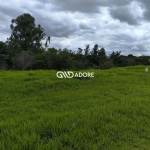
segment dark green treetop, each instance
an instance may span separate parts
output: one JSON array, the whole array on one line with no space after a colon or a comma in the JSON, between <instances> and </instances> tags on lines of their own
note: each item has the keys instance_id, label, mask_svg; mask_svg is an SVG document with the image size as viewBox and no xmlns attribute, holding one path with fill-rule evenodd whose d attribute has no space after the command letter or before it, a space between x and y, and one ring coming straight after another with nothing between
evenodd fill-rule
<instances>
[{"instance_id":1,"label":"dark green treetop","mask_svg":"<svg viewBox=\"0 0 150 150\"><path fill-rule=\"evenodd\" d=\"M42 46L42 42L41 42L44 38L45 35L44 30L41 26L41 25L36 26L35 23L35 18L30 15L31 14L25 13L15 18L17 19L12 19L10 27L12 31L11 37L7 39L8 46L9 44L11 47L26 51L30 49L37 48L41 48Z\"/></svg>"}]
</instances>

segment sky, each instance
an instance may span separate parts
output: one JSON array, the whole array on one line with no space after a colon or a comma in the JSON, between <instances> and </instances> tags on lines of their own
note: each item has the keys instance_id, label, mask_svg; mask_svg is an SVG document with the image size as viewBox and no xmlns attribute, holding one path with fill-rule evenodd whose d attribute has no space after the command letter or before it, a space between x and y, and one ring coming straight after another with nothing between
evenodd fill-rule
<instances>
[{"instance_id":1,"label":"sky","mask_svg":"<svg viewBox=\"0 0 150 150\"><path fill-rule=\"evenodd\" d=\"M90 50L92 50L95 44L98 44L99 48L104 47L107 55L109 55L114 51L121 51L121 54L124 55L132 54L136 56L146 55L150 55L150 0L24 0L26 1L18 0L0 0L0 41L6 41L7 37L10 37L11 33L10 25L12 20L25 13L28 13L34 17L36 25L40 24L44 28L46 35L51 37L51 42L49 48L53 47L62 49L67 48L72 50L77 51L79 47L85 49L86 45L90 43Z\"/></svg>"}]
</instances>

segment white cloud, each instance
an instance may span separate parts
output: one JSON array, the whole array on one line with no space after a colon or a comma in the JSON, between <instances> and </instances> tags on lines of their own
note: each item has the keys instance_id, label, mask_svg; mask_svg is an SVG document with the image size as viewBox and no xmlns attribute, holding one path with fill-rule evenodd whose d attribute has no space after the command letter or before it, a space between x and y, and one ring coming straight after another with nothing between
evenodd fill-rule
<instances>
[{"instance_id":1,"label":"white cloud","mask_svg":"<svg viewBox=\"0 0 150 150\"><path fill-rule=\"evenodd\" d=\"M99 48L104 47L107 53L111 53L113 51L120 51L124 54L128 55L130 53L137 55L150 55L150 36L149 32L150 28L149 16L150 12L150 1L134 0L96 0L95 1L91 0L66 0L66 3L62 2L62 0L29 0L25 1L11 0L4 1L0 0L0 41L6 41L6 38L10 36L11 32L10 27L11 20L24 13L29 13L36 19L36 24L40 24L44 28L47 35L51 37L51 43L48 47L65 48L76 50L80 47L84 49L86 44L90 44L90 49L92 49L96 43L99 45Z\"/></svg>"},{"instance_id":2,"label":"white cloud","mask_svg":"<svg viewBox=\"0 0 150 150\"><path fill-rule=\"evenodd\" d=\"M132 47L131 48L131 49L136 50L140 49L135 45Z\"/></svg>"}]
</instances>

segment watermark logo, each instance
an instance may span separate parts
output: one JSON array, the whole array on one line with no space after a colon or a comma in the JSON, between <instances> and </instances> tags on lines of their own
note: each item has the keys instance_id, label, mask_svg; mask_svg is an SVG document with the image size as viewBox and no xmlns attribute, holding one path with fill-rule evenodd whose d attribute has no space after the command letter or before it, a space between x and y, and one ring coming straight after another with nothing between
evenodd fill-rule
<instances>
[{"instance_id":1,"label":"watermark logo","mask_svg":"<svg viewBox=\"0 0 150 150\"><path fill-rule=\"evenodd\" d=\"M56 74L57 77L60 78L73 78L74 74L73 72L69 71L65 72L67 71L58 71Z\"/></svg>"},{"instance_id":2,"label":"watermark logo","mask_svg":"<svg viewBox=\"0 0 150 150\"><path fill-rule=\"evenodd\" d=\"M57 78L67 78L80 77L84 77L85 78L90 77L94 77L94 72L77 72L75 73L71 71L58 71L56 74Z\"/></svg>"}]
</instances>

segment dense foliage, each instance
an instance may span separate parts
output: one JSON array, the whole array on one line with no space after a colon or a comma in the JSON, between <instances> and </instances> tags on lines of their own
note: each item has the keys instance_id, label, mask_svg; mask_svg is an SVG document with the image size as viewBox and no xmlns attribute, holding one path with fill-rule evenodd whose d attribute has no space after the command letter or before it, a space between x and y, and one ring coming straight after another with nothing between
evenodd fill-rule
<instances>
[{"instance_id":1,"label":"dense foliage","mask_svg":"<svg viewBox=\"0 0 150 150\"><path fill-rule=\"evenodd\" d=\"M104 48L99 48L97 43L90 51L90 44L86 45L85 49L78 48L77 52L73 52L72 50L64 49L48 48L48 44L50 43L50 36L46 37L46 33L45 35L44 30L40 25L36 26L34 17L29 14L23 14L14 19L12 19L10 27L12 31L11 35L6 42L0 41L0 69L21 69L25 70L32 69L55 69L59 70L68 69L86 69L91 68L104 69L108 69L114 67L130 66L139 65L150 65L150 60L149 62L150 56L143 56L137 57L130 54L127 56L121 55L121 51L113 51L111 55L106 57L106 53ZM46 44L41 42L46 38Z\"/></svg>"}]
</instances>

